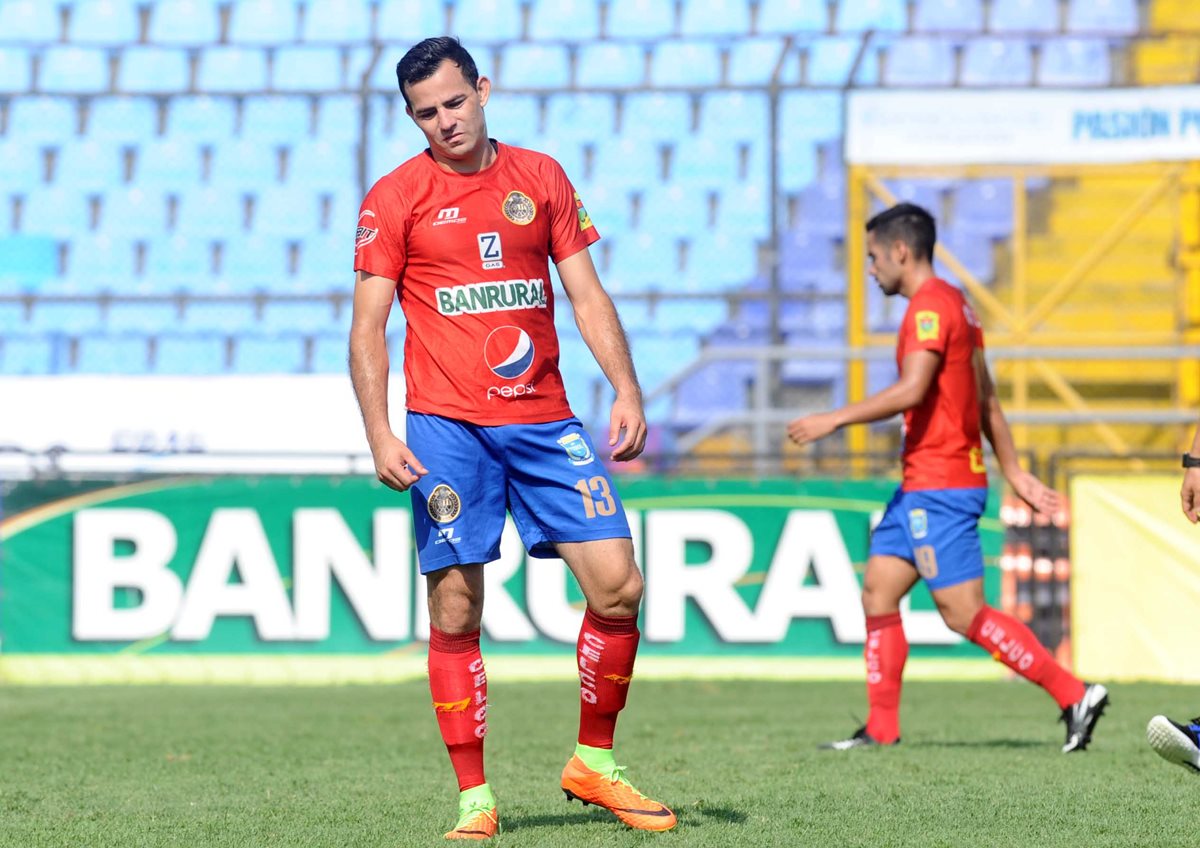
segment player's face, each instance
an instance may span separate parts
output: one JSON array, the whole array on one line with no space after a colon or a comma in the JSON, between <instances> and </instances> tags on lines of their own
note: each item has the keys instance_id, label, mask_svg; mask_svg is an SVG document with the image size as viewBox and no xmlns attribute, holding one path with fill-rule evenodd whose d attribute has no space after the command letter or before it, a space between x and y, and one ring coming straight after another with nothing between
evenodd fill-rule
<instances>
[{"instance_id":1,"label":"player's face","mask_svg":"<svg viewBox=\"0 0 1200 848\"><path fill-rule=\"evenodd\" d=\"M902 277L902 263L896 256L895 245L886 246L875 239L875 231L868 231L866 242L868 258L868 273L873 277L883 293L888 296L894 295L899 291Z\"/></svg>"},{"instance_id":2,"label":"player's face","mask_svg":"<svg viewBox=\"0 0 1200 848\"><path fill-rule=\"evenodd\" d=\"M410 103L407 112L424 134L436 158L457 161L469 159L480 151L488 142L483 108L490 94L490 81L485 77L480 77L474 89L467 81L458 65L448 59L443 61L433 75L426 79L408 86L406 91Z\"/></svg>"}]
</instances>

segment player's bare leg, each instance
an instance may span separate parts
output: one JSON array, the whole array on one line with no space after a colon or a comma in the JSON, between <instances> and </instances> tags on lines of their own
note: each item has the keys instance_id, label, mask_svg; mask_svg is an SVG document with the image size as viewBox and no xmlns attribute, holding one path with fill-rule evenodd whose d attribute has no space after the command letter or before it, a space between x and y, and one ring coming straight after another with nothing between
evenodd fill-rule
<instances>
[{"instance_id":1,"label":"player's bare leg","mask_svg":"<svg viewBox=\"0 0 1200 848\"><path fill-rule=\"evenodd\" d=\"M429 649L429 679L434 709L460 787L459 814L455 827L444 836L449 839L487 839L494 835L499 828L495 798L484 776L483 749L487 726L487 682L479 647L479 638L484 596L483 569L481 565L447 567L428 575L428 603L431 625Z\"/></svg>"},{"instance_id":2,"label":"player's bare leg","mask_svg":"<svg viewBox=\"0 0 1200 848\"><path fill-rule=\"evenodd\" d=\"M908 645L900 618L900 602L920 578L911 562L895 556L876 555L869 558L865 576L862 597L867 633L864 654L867 670L867 689L869 708L867 723L848 738L829 743L821 747L836 750L848 750L875 745L894 744L900 742L899 711L903 669L908 655Z\"/></svg>"},{"instance_id":3,"label":"player's bare leg","mask_svg":"<svg viewBox=\"0 0 1200 848\"><path fill-rule=\"evenodd\" d=\"M561 785L567 797L606 808L630 827L646 830L667 830L675 826L676 817L667 807L642 795L624 776L624 767L617 765L612 752L616 718L626 702L639 639L636 622L643 591L643 579L634 560L632 544L626 537L557 545L557 550L577 579L588 604L577 645L577 659L580 678L580 728L576 750L563 771Z\"/></svg>"},{"instance_id":4,"label":"player's bare leg","mask_svg":"<svg viewBox=\"0 0 1200 848\"><path fill-rule=\"evenodd\" d=\"M1095 726L1108 704L1107 689L1099 684L1085 684L1056 662L1028 627L1014 617L988 606L985 601L982 578L978 578L931 591L946 626L974 642L1011 669L1046 690L1062 710L1061 719L1066 725L1066 740L1062 750L1066 753L1087 749Z\"/></svg>"}]
</instances>

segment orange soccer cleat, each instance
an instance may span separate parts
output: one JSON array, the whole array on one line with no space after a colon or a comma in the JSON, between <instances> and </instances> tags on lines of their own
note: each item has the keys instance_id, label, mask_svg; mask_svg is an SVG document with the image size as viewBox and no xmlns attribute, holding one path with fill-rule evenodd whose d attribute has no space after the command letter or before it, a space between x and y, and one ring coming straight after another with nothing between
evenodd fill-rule
<instances>
[{"instance_id":1,"label":"orange soccer cleat","mask_svg":"<svg viewBox=\"0 0 1200 848\"><path fill-rule=\"evenodd\" d=\"M653 831L666 831L676 826L676 816L671 810L659 803L648 798L632 786L623 774L624 766L617 766L607 775L591 769L577 756L573 756L563 770L561 786L568 800L579 799L584 805L593 804L611 811L621 821L631 828Z\"/></svg>"},{"instance_id":2,"label":"orange soccer cleat","mask_svg":"<svg viewBox=\"0 0 1200 848\"><path fill-rule=\"evenodd\" d=\"M482 840L491 838L497 833L499 826L497 810L494 805L487 807L480 805L473 805L460 812L460 816L455 828L444 835L446 839Z\"/></svg>"}]
</instances>

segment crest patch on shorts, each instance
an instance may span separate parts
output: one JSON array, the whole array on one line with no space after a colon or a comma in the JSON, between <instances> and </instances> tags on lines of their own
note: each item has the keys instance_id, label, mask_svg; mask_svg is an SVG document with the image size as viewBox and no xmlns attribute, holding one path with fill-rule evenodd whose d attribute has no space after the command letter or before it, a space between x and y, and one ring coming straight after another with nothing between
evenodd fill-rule
<instances>
[{"instance_id":1,"label":"crest patch on shorts","mask_svg":"<svg viewBox=\"0 0 1200 848\"><path fill-rule=\"evenodd\" d=\"M577 466L587 465L594 461L594 456L587 442L577 433L572 433L557 440L558 444L563 447L571 464Z\"/></svg>"},{"instance_id":2,"label":"crest patch on shorts","mask_svg":"<svg viewBox=\"0 0 1200 848\"><path fill-rule=\"evenodd\" d=\"M449 486L445 484L438 484L430 494L427 500L427 509L430 516L435 522L440 523L451 521L459 516L461 509L461 500L457 493Z\"/></svg>"}]
</instances>

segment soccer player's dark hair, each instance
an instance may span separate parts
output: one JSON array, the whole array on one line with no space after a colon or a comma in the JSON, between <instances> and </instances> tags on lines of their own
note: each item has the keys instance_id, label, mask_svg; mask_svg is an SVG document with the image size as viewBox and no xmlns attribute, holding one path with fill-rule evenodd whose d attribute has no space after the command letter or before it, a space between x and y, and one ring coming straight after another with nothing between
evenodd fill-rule
<instances>
[{"instance_id":1,"label":"soccer player's dark hair","mask_svg":"<svg viewBox=\"0 0 1200 848\"><path fill-rule=\"evenodd\" d=\"M936 242L936 226L933 216L923 208L913 203L904 202L896 205L872 217L866 224L866 231L875 233L877 242L890 243L897 240L904 242L910 249L917 260L932 259Z\"/></svg>"},{"instance_id":2,"label":"soccer player's dark hair","mask_svg":"<svg viewBox=\"0 0 1200 848\"><path fill-rule=\"evenodd\" d=\"M418 83L432 76L444 60L448 59L459 67L465 79L472 88L476 87L479 76L476 64L469 52L464 48L457 38L446 36L425 39L411 47L397 64L396 73L399 87L407 106L412 107L406 91L406 86Z\"/></svg>"}]
</instances>

